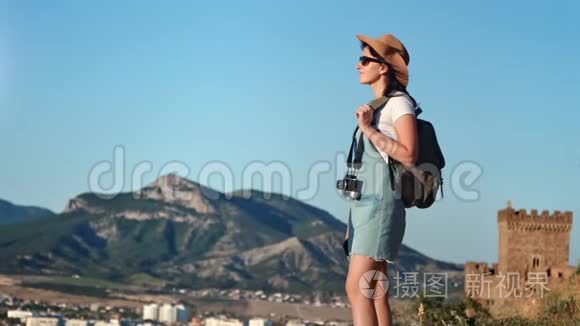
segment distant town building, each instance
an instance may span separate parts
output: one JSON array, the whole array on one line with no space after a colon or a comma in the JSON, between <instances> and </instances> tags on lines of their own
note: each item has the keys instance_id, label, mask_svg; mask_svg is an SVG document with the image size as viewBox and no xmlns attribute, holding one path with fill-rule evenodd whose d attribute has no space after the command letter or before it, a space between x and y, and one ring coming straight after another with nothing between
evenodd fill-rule
<instances>
[{"instance_id":1,"label":"distant town building","mask_svg":"<svg viewBox=\"0 0 580 326\"><path fill-rule=\"evenodd\" d=\"M95 321L93 326L126 326L137 325L136 321L129 320L111 319L108 321L102 321L104 320Z\"/></svg>"},{"instance_id":2,"label":"distant town building","mask_svg":"<svg viewBox=\"0 0 580 326\"><path fill-rule=\"evenodd\" d=\"M573 214L569 211L563 212L556 210L551 214L545 209L540 215L535 208L528 214L525 209L514 210L508 200L507 208L498 211L497 215L499 238L499 262L489 266L484 262L466 262L464 266L465 283L464 287L466 295L486 305L491 305L495 300L505 298L523 298L535 296L540 297L544 291L549 291L549 283L558 282L566 279L575 273L575 266L569 266L570 240Z\"/></svg>"},{"instance_id":3,"label":"distant town building","mask_svg":"<svg viewBox=\"0 0 580 326\"><path fill-rule=\"evenodd\" d=\"M27 317L26 320L26 326L63 326L64 324L63 320L59 318L55 317Z\"/></svg>"},{"instance_id":4,"label":"distant town building","mask_svg":"<svg viewBox=\"0 0 580 326\"><path fill-rule=\"evenodd\" d=\"M143 320L158 320L159 316L159 306L156 304L148 304L143 307L143 317L142 315Z\"/></svg>"},{"instance_id":5,"label":"distant town building","mask_svg":"<svg viewBox=\"0 0 580 326\"><path fill-rule=\"evenodd\" d=\"M271 326L273 325L272 321L268 319L258 318L252 318L254 319L250 319L248 323L248 326Z\"/></svg>"},{"instance_id":6,"label":"distant town building","mask_svg":"<svg viewBox=\"0 0 580 326\"><path fill-rule=\"evenodd\" d=\"M244 322L237 319L216 318L212 317L213 318L209 318L205 319L205 326L245 326Z\"/></svg>"},{"instance_id":7,"label":"distant town building","mask_svg":"<svg viewBox=\"0 0 580 326\"><path fill-rule=\"evenodd\" d=\"M7 317L9 318L13 318L20 319L22 323L25 323L26 322L26 318L29 317L35 316L38 315L34 313L29 311L17 310L8 310L7 313Z\"/></svg>"},{"instance_id":8,"label":"distant town building","mask_svg":"<svg viewBox=\"0 0 580 326\"><path fill-rule=\"evenodd\" d=\"M189 321L191 314L191 310L187 307L181 304L176 306L175 305L176 313L176 321L180 323L186 323Z\"/></svg>"},{"instance_id":9,"label":"distant town building","mask_svg":"<svg viewBox=\"0 0 580 326\"><path fill-rule=\"evenodd\" d=\"M177 312L176 308L172 305L168 303L162 305L159 309L159 319L157 319L161 322L168 323L173 323L177 321Z\"/></svg>"},{"instance_id":10,"label":"distant town building","mask_svg":"<svg viewBox=\"0 0 580 326\"><path fill-rule=\"evenodd\" d=\"M286 326L306 326L306 324L299 320L289 320L288 322L287 320Z\"/></svg>"},{"instance_id":11,"label":"distant town building","mask_svg":"<svg viewBox=\"0 0 580 326\"><path fill-rule=\"evenodd\" d=\"M169 303L166 303L160 306L157 304L149 304L143 306L143 313L142 317L145 322L146 320L153 321L157 321L168 324L175 323L189 323L191 316L191 310L187 307L182 304L177 305L173 305Z\"/></svg>"},{"instance_id":12,"label":"distant town building","mask_svg":"<svg viewBox=\"0 0 580 326\"><path fill-rule=\"evenodd\" d=\"M201 326L203 324L203 320L199 318L193 317L195 318L192 318L189 324L191 326Z\"/></svg>"},{"instance_id":13,"label":"distant town building","mask_svg":"<svg viewBox=\"0 0 580 326\"><path fill-rule=\"evenodd\" d=\"M65 322L65 326L88 326L88 322L87 320L75 319L66 319Z\"/></svg>"},{"instance_id":14,"label":"distant town building","mask_svg":"<svg viewBox=\"0 0 580 326\"><path fill-rule=\"evenodd\" d=\"M119 324L115 321L108 321L98 320L94 322L94 326L119 326Z\"/></svg>"}]
</instances>

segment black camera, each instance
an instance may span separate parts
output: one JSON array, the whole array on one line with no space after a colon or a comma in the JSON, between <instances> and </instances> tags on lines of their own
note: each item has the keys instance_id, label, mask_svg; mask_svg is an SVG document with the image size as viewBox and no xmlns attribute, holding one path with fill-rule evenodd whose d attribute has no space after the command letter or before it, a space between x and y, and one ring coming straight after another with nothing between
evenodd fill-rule
<instances>
[{"instance_id":1,"label":"black camera","mask_svg":"<svg viewBox=\"0 0 580 326\"><path fill-rule=\"evenodd\" d=\"M342 195L347 198L353 200L360 200L361 196L360 188L361 181L357 180L356 176L351 174L347 174L343 179L337 181L336 188L342 191Z\"/></svg>"}]
</instances>

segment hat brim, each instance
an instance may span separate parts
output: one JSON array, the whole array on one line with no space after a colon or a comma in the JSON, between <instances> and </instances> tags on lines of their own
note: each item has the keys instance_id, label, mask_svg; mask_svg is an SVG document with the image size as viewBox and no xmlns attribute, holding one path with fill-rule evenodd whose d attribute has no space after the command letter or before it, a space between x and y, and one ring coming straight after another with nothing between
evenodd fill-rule
<instances>
[{"instance_id":1,"label":"hat brim","mask_svg":"<svg viewBox=\"0 0 580 326\"><path fill-rule=\"evenodd\" d=\"M398 81L405 87L408 85L409 78L408 75L408 68L406 63L402 56L398 52L394 51L387 55L383 54L391 51L387 51L388 45L375 39L360 34L356 35L357 39L371 47L374 51L378 53L381 57L383 59L391 65L395 71L395 75Z\"/></svg>"}]
</instances>

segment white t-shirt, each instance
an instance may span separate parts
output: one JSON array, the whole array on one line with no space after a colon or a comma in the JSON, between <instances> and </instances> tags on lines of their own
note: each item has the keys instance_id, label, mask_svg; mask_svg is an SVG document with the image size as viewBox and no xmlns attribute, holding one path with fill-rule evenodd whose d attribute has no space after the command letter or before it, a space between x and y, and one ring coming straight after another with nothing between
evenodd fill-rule
<instances>
[{"instance_id":1,"label":"white t-shirt","mask_svg":"<svg viewBox=\"0 0 580 326\"><path fill-rule=\"evenodd\" d=\"M402 92L395 92L393 95L382 109L374 112L374 119L372 127L377 129L384 134L392 139L397 140L397 136L394 127L395 121L402 116L407 114L411 114L415 115L415 107L412 101L408 95ZM388 155L377 148L378 152L388 164Z\"/></svg>"}]
</instances>

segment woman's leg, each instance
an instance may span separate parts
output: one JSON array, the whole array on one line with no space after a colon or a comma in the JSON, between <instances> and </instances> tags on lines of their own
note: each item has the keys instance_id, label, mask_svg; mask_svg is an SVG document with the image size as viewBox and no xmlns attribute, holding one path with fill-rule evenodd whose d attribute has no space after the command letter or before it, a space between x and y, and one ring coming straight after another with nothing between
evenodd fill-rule
<instances>
[{"instance_id":1,"label":"woman's leg","mask_svg":"<svg viewBox=\"0 0 580 326\"><path fill-rule=\"evenodd\" d=\"M392 316L390 308L389 300L388 295L389 295L388 288L384 290L387 291L383 296L375 298L373 302L376 313L379 326L392 326ZM378 270L382 272L387 277L387 261L377 262L378 266Z\"/></svg>"},{"instance_id":2,"label":"woman's leg","mask_svg":"<svg viewBox=\"0 0 580 326\"><path fill-rule=\"evenodd\" d=\"M378 263L366 256L358 255L350 255L350 259L345 287L348 299L351 305L352 315L354 326L374 326L378 325L377 316L373 299L366 296L361 290L359 286L359 281L363 274L371 270L377 270L379 267Z\"/></svg>"}]
</instances>

